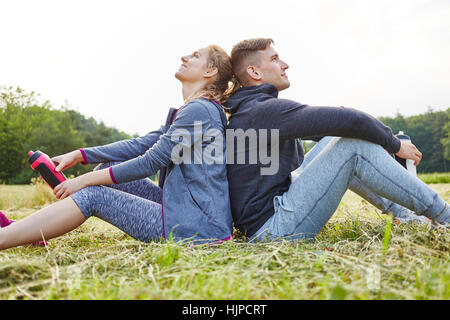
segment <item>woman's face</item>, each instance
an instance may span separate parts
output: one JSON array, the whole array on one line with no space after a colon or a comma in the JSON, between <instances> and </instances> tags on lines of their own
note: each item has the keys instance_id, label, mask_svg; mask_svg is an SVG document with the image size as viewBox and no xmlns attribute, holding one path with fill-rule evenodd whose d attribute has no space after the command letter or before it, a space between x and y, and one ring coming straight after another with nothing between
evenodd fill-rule
<instances>
[{"instance_id":1,"label":"woman's face","mask_svg":"<svg viewBox=\"0 0 450 320\"><path fill-rule=\"evenodd\" d=\"M177 79L183 82L196 82L202 80L204 80L204 76L207 72L208 68L207 67L209 52L208 48L202 48L188 55L181 57L182 64L176 73L175 76Z\"/></svg>"}]
</instances>

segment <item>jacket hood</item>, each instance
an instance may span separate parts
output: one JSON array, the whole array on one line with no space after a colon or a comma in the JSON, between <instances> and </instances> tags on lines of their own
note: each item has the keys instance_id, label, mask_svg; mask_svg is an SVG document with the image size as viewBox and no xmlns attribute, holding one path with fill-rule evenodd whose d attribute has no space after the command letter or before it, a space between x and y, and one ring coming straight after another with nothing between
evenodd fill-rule
<instances>
[{"instance_id":1,"label":"jacket hood","mask_svg":"<svg viewBox=\"0 0 450 320\"><path fill-rule=\"evenodd\" d=\"M246 101L250 99L261 98L269 96L276 98L278 97L278 89L272 84L268 83L256 86L251 86L243 87L232 96L228 100L225 105L228 112L232 113L231 114L236 112L241 104Z\"/></svg>"}]
</instances>

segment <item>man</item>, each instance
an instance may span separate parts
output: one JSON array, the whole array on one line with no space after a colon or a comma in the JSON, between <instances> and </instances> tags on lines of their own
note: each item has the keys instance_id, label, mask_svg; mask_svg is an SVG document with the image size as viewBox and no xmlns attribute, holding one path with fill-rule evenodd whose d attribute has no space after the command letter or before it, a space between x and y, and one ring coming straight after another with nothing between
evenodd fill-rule
<instances>
[{"instance_id":1,"label":"man","mask_svg":"<svg viewBox=\"0 0 450 320\"><path fill-rule=\"evenodd\" d=\"M289 66L281 60L273 45L273 40L260 38L241 41L233 47L231 54L233 69L237 82L242 86L226 103L231 116L227 130L256 131L258 148L277 153L278 171L274 174L261 174L267 163L261 160L261 151L258 161L239 162L235 160L244 153L245 159L250 159L252 150L250 141L242 148L231 139L227 143L227 164L232 213L235 226L248 237L265 239L277 237L298 238L313 238L322 228L333 214L346 190L350 186L384 211L396 211L399 215L408 208L420 215L426 216L438 223L446 224L450 222L450 207L436 193L420 180L412 176L391 157L389 153L405 158L414 160L416 166L423 156L411 142L398 139L392 134L392 130L370 115L354 109L339 107L312 107L290 100L277 98L278 92L290 86L286 71ZM326 135L304 159L300 138L318 140ZM261 138L261 129L269 131L276 139ZM299 177L292 179L291 172L295 170ZM392 200L395 204L384 198Z\"/></svg>"}]
</instances>

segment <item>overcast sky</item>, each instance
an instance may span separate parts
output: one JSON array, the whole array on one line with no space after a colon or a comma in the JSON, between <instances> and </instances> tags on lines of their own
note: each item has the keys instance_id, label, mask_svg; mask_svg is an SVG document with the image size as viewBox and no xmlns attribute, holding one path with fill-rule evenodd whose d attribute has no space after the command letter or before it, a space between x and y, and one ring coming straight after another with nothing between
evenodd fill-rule
<instances>
[{"instance_id":1,"label":"overcast sky","mask_svg":"<svg viewBox=\"0 0 450 320\"><path fill-rule=\"evenodd\" d=\"M173 77L181 63L179 57L209 44L220 44L228 53L236 42L247 38L272 37L280 57L289 64L288 74L292 87L280 93L280 97L292 99L310 105L354 107L376 116L394 116L397 111L406 116L426 112L429 105L438 111L450 107L450 0L316 0L298 1L267 0L134 1L88 1L0 0L0 85L13 85L38 93L55 107L67 104L82 113L131 134L142 134L158 128L165 120L168 108L182 106L181 84Z\"/></svg>"}]
</instances>

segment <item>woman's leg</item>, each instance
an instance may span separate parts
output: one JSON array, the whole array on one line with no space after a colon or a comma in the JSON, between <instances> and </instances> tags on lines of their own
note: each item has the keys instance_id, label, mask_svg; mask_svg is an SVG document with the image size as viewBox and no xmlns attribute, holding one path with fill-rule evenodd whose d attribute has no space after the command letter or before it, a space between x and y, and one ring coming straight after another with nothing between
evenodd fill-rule
<instances>
[{"instance_id":1,"label":"woman's leg","mask_svg":"<svg viewBox=\"0 0 450 320\"><path fill-rule=\"evenodd\" d=\"M86 219L92 216L97 217L117 227L135 239L145 242L149 242L153 240L159 240L163 235L162 209L161 204L115 189L104 186L91 186L74 193L71 197L78 206Z\"/></svg>"},{"instance_id":2,"label":"woman's leg","mask_svg":"<svg viewBox=\"0 0 450 320\"><path fill-rule=\"evenodd\" d=\"M63 200L55 203L35 213L0 230L0 250L26 244L40 240L44 238L47 240L64 234L76 228L91 216L95 216L117 227L137 240L148 242L152 240L158 240L163 236L162 225L161 205L157 203L117 190L103 186L91 186L83 189Z\"/></svg>"},{"instance_id":3,"label":"woman's leg","mask_svg":"<svg viewBox=\"0 0 450 320\"><path fill-rule=\"evenodd\" d=\"M270 235L297 238L313 238L323 227L335 211L349 185L351 179L354 175L367 186L372 192L410 209L419 214L424 215L441 223L450 223L450 208L437 194L437 193L420 180L412 176L403 168L380 146L360 140L341 138L333 138L313 160L304 167L297 178L292 183L288 191L282 195L274 198L275 213L264 226Z\"/></svg>"},{"instance_id":4,"label":"woman's leg","mask_svg":"<svg viewBox=\"0 0 450 320\"><path fill-rule=\"evenodd\" d=\"M74 229L83 223L86 219L79 208L71 198L67 198L42 209L31 215L19 221L17 221L4 228L0 228L0 250L31 243L56 237L64 234Z\"/></svg>"},{"instance_id":5,"label":"woman's leg","mask_svg":"<svg viewBox=\"0 0 450 320\"><path fill-rule=\"evenodd\" d=\"M137 180L119 184L115 184L107 185L105 186L112 188L132 194L137 196L157 203L161 203L161 188L154 183L148 178ZM122 163L119 161L113 161L109 162L100 164L94 168L94 171L104 169L117 164Z\"/></svg>"}]
</instances>

